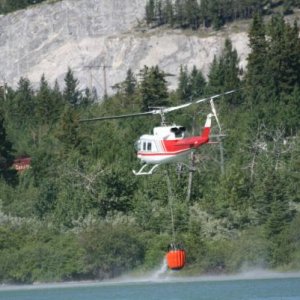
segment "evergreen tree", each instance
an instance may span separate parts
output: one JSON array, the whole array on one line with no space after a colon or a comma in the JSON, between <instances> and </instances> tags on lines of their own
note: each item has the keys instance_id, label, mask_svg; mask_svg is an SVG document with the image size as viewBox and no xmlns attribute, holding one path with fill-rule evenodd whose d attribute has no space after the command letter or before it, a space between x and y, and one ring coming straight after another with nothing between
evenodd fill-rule
<instances>
[{"instance_id":1,"label":"evergreen tree","mask_svg":"<svg viewBox=\"0 0 300 300\"><path fill-rule=\"evenodd\" d=\"M174 25L174 10L173 5L171 0L167 0L164 2L163 9L163 17L164 23L170 24L171 27L175 26Z\"/></svg>"},{"instance_id":2,"label":"evergreen tree","mask_svg":"<svg viewBox=\"0 0 300 300\"><path fill-rule=\"evenodd\" d=\"M18 89L17 87L16 93L12 102L14 103L11 114L13 115L17 114L18 117L16 121L17 122L21 124L24 120L31 122L35 119L34 118L36 111L35 103L34 98L34 93L29 80L21 77L18 84Z\"/></svg>"},{"instance_id":3,"label":"evergreen tree","mask_svg":"<svg viewBox=\"0 0 300 300\"><path fill-rule=\"evenodd\" d=\"M13 153L13 147L7 136L6 131L4 124L4 119L3 114L0 110L0 177L4 178L9 184L14 184L16 181L16 171L9 168L12 166L14 158Z\"/></svg>"},{"instance_id":4,"label":"evergreen tree","mask_svg":"<svg viewBox=\"0 0 300 300\"><path fill-rule=\"evenodd\" d=\"M165 78L166 76L164 72L160 70L158 66L153 67L149 68L145 66L143 70L140 73L141 77L140 90L141 96L142 98L143 110L146 111L151 107L163 106L167 105L168 101L168 97L167 82Z\"/></svg>"},{"instance_id":5,"label":"evergreen tree","mask_svg":"<svg viewBox=\"0 0 300 300\"><path fill-rule=\"evenodd\" d=\"M147 24L149 24L153 22L155 17L155 1L153 0L149 0L146 5L145 12L146 10L145 14L146 12L146 18Z\"/></svg>"},{"instance_id":6,"label":"evergreen tree","mask_svg":"<svg viewBox=\"0 0 300 300\"><path fill-rule=\"evenodd\" d=\"M286 184L278 172L275 173L273 169L267 166L267 162L265 160L264 165L259 167L266 169L264 170L260 170L259 176L257 176L256 181L254 193L255 199L255 205L257 212L258 216L258 220L260 224L265 224L266 232L268 238L282 231L283 228L287 221L290 220L291 215L289 209L288 201L286 195ZM280 222L284 221L280 226L279 224L277 229L274 225L277 221Z\"/></svg>"},{"instance_id":7,"label":"evergreen tree","mask_svg":"<svg viewBox=\"0 0 300 300\"><path fill-rule=\"evenodd\" d=\"M215 75L219 74L221 80L219 83L222 87L222 91L237 90L240 86L240 81L239 76L240 72L239 65L239 60L237 52L235 49L233 49L231 40L227 38L225 41L225 45L223 50L219 59L219 71ZM229 103L234 104L238 104L239 98L237 93L228 98Z\"/></svg>"},{"instance_id":8,"label":"evergreen tree","mask_svg":"<svg viewBox=\"0 0 300 300\"><path fill-rule=\"evenodd\" d=\"M124 82L124 91L125 95L130 96L132 96L135 92L137 84L136 78L135 78L134 74L130 68L127 72L125 81Z\"/></svg>"},{"instance_id":9,"label":"evergreen tree","mask_svg":"<svg viewBox=\"0 0 300 300\"><path fill-rule=\"evenodd\" d=\"M183 0L176 0L174 5L174 9L176 24L180 27L184 27L185 21L184 8L184 4Z\"/></svg>"},{"instance_id":10,"label":"evergreen tree","mask_svg":"<svg viewBox=\"0 0 300 300\"><path fill-rule=\"evenodd\" d=\"M200 5L200 18L202 22L204 28L209 27L211 22L209 15L209 1L211 0L201 0Z\"/></svg>"},{"instance_id":11,"label":"evergreen tree","mask_svg":"<svg viewBox=\"0 0 300 300\"><path fill-rule=\"evenodd\" d=\"M285 198L280 197L280 195L276 194L275 198L272 203L270 209L270 214L269 218L268 218L265 226L266 234L268 239L273 239L283 231L291 220L291 214L289 210L288 200L287 202Z\"/></svg>"},{"instance_id":12,"label":"evergreen tree","mask_svg":"<svg viewBox=\"0 0 300 300\"><path fill-rule=\"evenodd\" d=\"M52 101L54 108L55 112L57 116L63 111L65 103L63 96L60 90L59 83L58 85L57 79L54 84L54 86L52 90L51 88L51 93Z\"/></svg>"},{"instance_id":13,"label":"evergreen tree","mask_svg":"<svg viewBox=\"0 0 300 300\"><path fill-rule=\"evenodd\" d=\"M235 49L233 49L231 40L227 38L225 41L225 46L220 59L220 67L225 70L224 71L225 75L224 77L224 81L223 85L225 90L237 89L240 85L239 74L240 72L238 64L239 64L239 60L237 52Z\"/></svg>"},{"instance_id":14,"label":"evergreen tree","mask_svg":"<svg viewBox=\"0 0 300 300\"><path fill-rule=\"evenodd\" d=\"M300 40L298 36L298 28L296 23L293 28L283 20L283 16L273 16L269 25L269 33L271 38L269 42L269 47L267 65L271 79L271 87L277 95L283 92L290 93L296 86L300 84Z\"/></svg>"},{"instance_id":15,"label":"evergreen tree","mask_svg":"<svg viewBox=\"0 0 300 300\"><path fill-rule=\"evenodd\" d=\"M199 5L197 0L186 0L185 5L185 10L187 18L187 21L190 27L195 30L199 28L200 24L200 14L199 9L200 11Z\"/></svg>"},{"instance_id":16,"label":"evergreen tree","mask_svg":"<svg viewBox=\"0 0 300 300\"><path fill-rule=\"evenodd\" d=\"M62 114L58 129L57 130L56 136L60 142L61 142L64 147L64 152L68 152L70 150L79 148L83 140L83 139L80 133L79 121L79 117L75 110L71 107L66 107L66 108L63 114Z\"/></svg>"},{"instance_id":17,"label":"evergreen tree","mask_svg":"<svg viewBox=\"0 0 300 300\"><path fill-rule=\"evenodd\" d=\"M262 90L267 86L268 82L268 77L271 75L267 72L267 68L266 66L268 58L267 52L268 52L265 29L262 16L258 14L255 14L249 33L249 46L251 50L250 54L248 56L248 61L246 78L246 82L247 92L250 96L252 104L259 101L259 96L264 94Z\"/></svg>"},{"instance_id":18,"label":"evergreen tree","mask_svg":"<svg viewBox=\"0 0 300 300\"><path fill-rule=\"evenodd\" d=\"M181 103L188 102L192 99L190 99L192 93L190 87L188 69L187 71L187 66L184 66L183 68L182 64L180 67L179 80L177 91L177 96L179 100Z\"/></svg>"},{"instance_id":19,"label":"evergreen tree","mask_svg":"<svg viewBox=\"0 0 300 300\"><path fill-rule=\"evenodd\" d=\"M225 71L220 64L220 63L217 57L215 55L212 63L211 63L209 72L208 77L209 80L208 81L207 91L209 94L213 94L218 93L222 91L225 79Z\"/></svg>"},{"instance_id":20,"label":"evergreen tree","mask_svg":"<svg viewBox=\"0 0 300 300\"><path fill-rule=\"evenodd\" d=\"M54 103L50 87L49 87L48 83L45 78L44 73L41 78L39 91L38 92L36 96L36 101L37 119L43 122L44 123L48 123L48 124L55 119L56 119L56 113L55 113L57 108Z\"/></svg>"},{"instance_id":21,"label":"evergreen tree","mask_svg":"<svg viewBox=\"0 0 300 300\"><path fill-rule=\"evenodd\" d=\"M190 83L191 95L192 99L198 98L199 97L203 95L206 87L206 81L203 74L200 70L197 70L196 66L194 66L191 72L189 81Z\"/></svg>"},{"instance_id":22,"label":"evergreen tree","mask_svg":"<svg viewBox=\"0 0 300 300\"><path fill-rule=\"evenodd\" d=\"M221 1L219 0L210 0L209 3L208 10L211 17L212 23L212 25L215 30L219 30L224 24L223 16L221 8Z\"/></svg>"},{"instance_id":23,"label":"evergreen tree","mask_svg":"<svg viewBox=\"0 0 300 300\"><path fill-rule=\"evenodd\" d=\"M65 82L65 86L63 94L65 101L74 107L80 104L80 94L77 88L78 86L78 81L74 76L73 72L69 67L66 75L64 80Z\"/></svg>"},{"instance_id":24,"label":"evergreen tree","mask_svg":"<svg viewBox=\"0 0 300 300\"><path fill-rule=\"evenodd\" d=\"M160 0L156 0L155 11L155 17L157 25L160 26L164 24L165 24L164 16L163 15L163 10L162 1Z\"/></svg>"}]
</instances>

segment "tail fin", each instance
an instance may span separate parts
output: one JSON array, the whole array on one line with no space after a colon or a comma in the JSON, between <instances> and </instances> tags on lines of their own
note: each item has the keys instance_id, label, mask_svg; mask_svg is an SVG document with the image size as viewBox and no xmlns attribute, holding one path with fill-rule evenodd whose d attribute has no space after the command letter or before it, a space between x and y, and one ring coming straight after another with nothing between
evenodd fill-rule
<instances>
[{"instance_id":1,"label":"tail fin","mask_svg":"<svg viewBox=\"0 0 300 300\"><path fill-rule=\"evenodd\" d=\"M205 138L209 138L210 133L211 129L211 119L213 116L213 114L211 113L207 115L207 119L206 120L205 125L202 131L201 136Z\"/></svg>"}]
</instances>

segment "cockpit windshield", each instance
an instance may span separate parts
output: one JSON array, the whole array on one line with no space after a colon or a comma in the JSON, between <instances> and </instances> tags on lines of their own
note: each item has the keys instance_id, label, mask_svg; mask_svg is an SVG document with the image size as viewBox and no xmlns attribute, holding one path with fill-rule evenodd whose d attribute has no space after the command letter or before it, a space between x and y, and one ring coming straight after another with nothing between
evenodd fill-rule
<instances>
[{"instance_id":1,"label":"cockpit windshield","mask_svg":"<svg viewBox=\"0 0 300 300\"><path fill-rule=\"evenodd\" d=\"M141 150L141 142L142 141L138 140L134 143L134 147L137 152Z\"/></svg>"}]
</instances>

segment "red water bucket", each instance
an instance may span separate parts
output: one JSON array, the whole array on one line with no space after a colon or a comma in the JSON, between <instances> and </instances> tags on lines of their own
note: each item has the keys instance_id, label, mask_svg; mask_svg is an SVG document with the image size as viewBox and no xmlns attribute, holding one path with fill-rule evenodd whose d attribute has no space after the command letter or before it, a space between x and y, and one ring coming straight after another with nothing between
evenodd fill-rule
<instances>
[{"instance_id":1,"label":"red water bucket","mask_svg":"<svg viewBox=\"0 0 300 300\"><path fill-rule=\"evenodd\" d=\"M185 250L181 249L174 249L176 250L171 250L166 254L166 258L168 267L169 268L173 270L178 270L182 269L185 265L186 258L186 254Z\"/></svg>"}]
</instances>

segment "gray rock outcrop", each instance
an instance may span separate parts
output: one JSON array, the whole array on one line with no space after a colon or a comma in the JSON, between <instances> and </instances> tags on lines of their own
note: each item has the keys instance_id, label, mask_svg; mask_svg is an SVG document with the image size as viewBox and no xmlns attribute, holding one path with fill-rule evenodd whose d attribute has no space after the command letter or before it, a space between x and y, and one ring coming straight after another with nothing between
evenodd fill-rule
<instances>
[{"instance_id":1,"label":"gray rock outcrop","mask_svg":"<svg viewBox=\"0 0 300 300\"><path fill-rule=\"evenodd\" d=\"M12 86L16 86L21 76L29 78L34 86L38 86L42 73L52 85L56 79L63 87L63 79L69 66L80 81L80 88L94 86L100 96L104 93L105 73L108 94L112 92L111 86L125 79L126 73L129 68L136 73L145 66L158 65L166 72L178 75L181 65L187 65L190 70L194 64L206 74L214 56L220 54L227 34L221 33L200 37L198 33L190 34L177 30L156 30L140 31L138 25L144 17L146 0L66 0L50 4L43 4L24 10L0 17L0 80ZM245 67L248 53L248 42L246 33L233 33L230 37L239 54L241 67ZM170 89L175 88L177 84L177 76L170 78Z\"/></svg>"}]
</instances>

